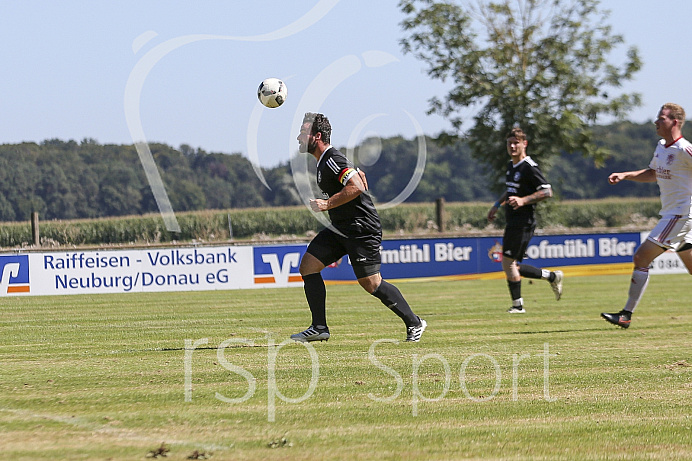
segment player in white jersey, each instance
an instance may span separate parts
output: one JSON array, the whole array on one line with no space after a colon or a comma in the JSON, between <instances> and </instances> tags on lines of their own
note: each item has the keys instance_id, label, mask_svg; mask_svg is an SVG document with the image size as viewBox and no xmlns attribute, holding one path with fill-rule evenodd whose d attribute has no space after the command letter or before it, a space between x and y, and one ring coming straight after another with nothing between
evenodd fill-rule
<instances>
[{"instance_id":1,"label":"player in white jersey","mask_svg":"<svg viewBox=\"0 0 692 461\"><path fill-rule=\"evenodd\" d=\"M685 110L677 104L667 103L661 107L655 122L657 134L663 138L658 144L648 168L636 171L613 173L608 178L609 184L616 184L624 179L639 182L657 182L660 190L662 207L660 212L661 218L645 242L640 245L633 257L634 268L631 280L628 299L623 309L617 313L601 313L602 317L609 322L624 328L629 328L632 314L647 287L649 279L649 267L653 260L668 249L675 250L691 275L692 271L692 144L682 136L681 130L685 120Z\"/></svg>"}]
</instances>

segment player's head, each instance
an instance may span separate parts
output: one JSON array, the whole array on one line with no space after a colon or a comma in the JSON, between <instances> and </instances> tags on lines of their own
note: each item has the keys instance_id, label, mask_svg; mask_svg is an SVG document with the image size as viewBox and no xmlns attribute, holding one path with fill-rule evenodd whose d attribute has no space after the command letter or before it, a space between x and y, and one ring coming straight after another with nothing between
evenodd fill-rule
<instances>
[{"instance_id":1,"label":"player's head","mask_svg":"<svg viewBox=\"0 0 692 461\"><path fill-rule=\"evenodd\" d=\"M520 127L516 126L511 129L507 135L506 139L515 138L518 140L527 140L526 134L524 132Z\"/></svg>"},{"instance_id":2,"label":"player's head","mask_svg":"<svg viewBox=\"0 0 692 461\"><path fill-rule=\"evenodd\" d=\"M507 143L507 150L512 159L517 161L526 156L526 148L528 144L527 137L523 130L519 127L513 127L507 135L506 139Z\"/></svg>"},{"instance_id":3,"label":"player's head","mask_svg":"<svg viewBox=\"0 0 692 461\"><path fill-rule=\"evenodd\" d=\"M304 117L298 139L300 146L300 152L307 152L312 154L316 148L318 140L325 144L330 144L331 130L331 126L328 118L322 114L318 113L313 113L307 112Z\"/></svg>"},{"instance_id":4,"label":"player's head","mask_svg":"<svg viewBox=\"0 0 692 461\"><path fill-rule=\"evenodd\" d=\"M686 118L685 110L679 105L674 103L665 103L661 108L661 110L667 109L668 111L667 116L672 120L677 120L679 123L679 127L682 128Z\"/></svg>"},{"instance_id":5,"label":"player's head","mask_svg":"<svg viewBox=\"0 0 692 461\"><path fill-rule=\"evenodd\" d=\"M674 138L679 136L686 117L684 109L680 105L672 103L667 103L662 106L654 123L656 126L657 134L668 141L673 141Z\"/></svg>"}]
</instances>

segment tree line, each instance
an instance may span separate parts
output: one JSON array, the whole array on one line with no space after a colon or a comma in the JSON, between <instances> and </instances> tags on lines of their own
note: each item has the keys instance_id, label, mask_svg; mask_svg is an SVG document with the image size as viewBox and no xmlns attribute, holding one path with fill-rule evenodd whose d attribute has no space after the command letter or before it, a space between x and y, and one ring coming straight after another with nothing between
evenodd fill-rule
<instances>
[{"instance_id":1,"label":"tree line","mask_svg":"<svg viewBox=\"0 0 692 461\"><path fill-rule=\"evenodd\" d=\"M0 144L0 221L21 221L29 219L32 211L37 211L42 219L76 219L145 214L158 211L134 145L103 145L90 138L80 142L51 139L42 143ZM386 203L399 196L420 168L423 154L425 161L420 181L405 202L431 202L441 197L450 202L493 201L503 188L489 165L471 156L468 141L458 140L452 143L426 137L424 152L418 140L393 137L385 139L367 139L349 153L354 162L366 172L371 192L378 203ZM176 148L163 144L151 144L151 149L174 210L181 211L299 205L303 203L296 184L295 160L261 170L268 187L262 183L249 160L240 154L209 153L186 145ZM610 187L605 180L610 172L645 168L648 164L657 139L653 125L620 122L611 125L594 127L596 143L611 154L599 166L592 158L558 151L544 159L534 156L553 186L557 197L563 199L582 199L621 196L657 196L657 185L627 182ZM314 161L308 157L308 175L314 190ZM684 129L690 138L689 125ZM528 150L531 156L531 139Z\"/></svg>"}]
</instances>

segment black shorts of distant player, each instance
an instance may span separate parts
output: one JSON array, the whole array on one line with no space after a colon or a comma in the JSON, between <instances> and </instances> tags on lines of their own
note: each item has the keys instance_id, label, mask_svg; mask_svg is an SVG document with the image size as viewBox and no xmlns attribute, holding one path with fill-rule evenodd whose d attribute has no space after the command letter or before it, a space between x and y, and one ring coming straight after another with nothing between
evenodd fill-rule
<instances>
[{"instance_id":1,"label":"black shorts of distant player","mask_svg":"<svg viewBox=\"0 0 692 461\"><path fill-rule=\"evenodd\" d=\"M535 229L535 224L534 226L524 227L507 227L504 232L503 239L503 255L511 258L519 262L521 262L526 254L527 249L530 242L533 237Z\"/></svg>"}]
</instances>

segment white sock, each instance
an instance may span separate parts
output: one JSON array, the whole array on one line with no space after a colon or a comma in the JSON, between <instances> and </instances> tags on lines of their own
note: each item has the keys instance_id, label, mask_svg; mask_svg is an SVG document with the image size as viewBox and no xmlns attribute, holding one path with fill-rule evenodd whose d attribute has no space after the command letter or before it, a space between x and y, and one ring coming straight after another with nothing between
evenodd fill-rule
<instances>
[{"instance_id":1,"label":"white sock","mask_svg":"<svg viewBox=\"0 0 692 461\"><path fill-rule=\"evenodd\" d=\"M637 306L647 287L649 279L649 271L648 267L644 268L639 267L635 267L633 271L629 291L629 296L626 304L624 308L625 311L633 312Z\"/></svg>"},{"instance_id":2,"label":"white sock","mask_svg":"<svg viewBox=\"0 0 692 461\"><path fill-rule=\"evenodd\" d=\"M541 272L541 278L545 280L548 280L550 276L551 272L551 271L544 269L542 269Z\"/></svg>"}]
</instances>

